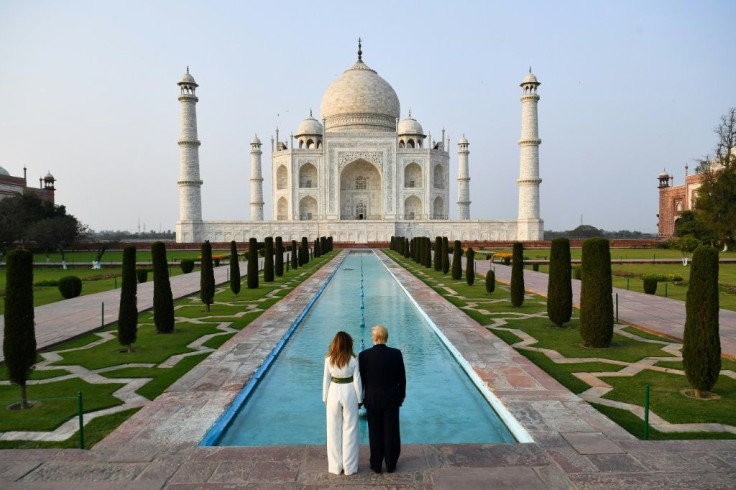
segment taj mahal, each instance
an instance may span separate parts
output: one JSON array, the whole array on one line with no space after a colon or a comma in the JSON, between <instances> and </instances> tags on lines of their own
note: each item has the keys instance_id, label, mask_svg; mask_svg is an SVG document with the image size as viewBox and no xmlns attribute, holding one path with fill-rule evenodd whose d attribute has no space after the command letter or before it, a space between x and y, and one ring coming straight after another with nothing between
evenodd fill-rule
<instances>
[{"instance_id":1,"label":"taj mahal","mask_svg":"<svg viewBox=\"0 0 736 490\"><path fill-rule=\"evenodd\" d=\"M250 144L250 221L203 221L196 110L198 85L188 69L180 81L180 172L179 179L180 217L176 224L176 240L183 243L245 241L252 237L260 241L269 236L280 236L285 240L331 236L337 242L363 244L389 241L392 236L446 236L450 240L473 241L535 241L544 239L543 221L540 217L539 186L539 147L537 107L539 82L530 69L522 82L520 157L518 185L519 200L517 220L471 219L469 141L463 136L457 143L457 217L449 217L450 191L450 146L444 128L436 142L409 113L401 120L399 97L389 83L363 62L360 41L357 61L329 86L322 97L319 121L310 113L289 141L280 141L278 128L271 140L272 220L264 220L262 144L256 135Z\"/></svg>"}]
</instances>

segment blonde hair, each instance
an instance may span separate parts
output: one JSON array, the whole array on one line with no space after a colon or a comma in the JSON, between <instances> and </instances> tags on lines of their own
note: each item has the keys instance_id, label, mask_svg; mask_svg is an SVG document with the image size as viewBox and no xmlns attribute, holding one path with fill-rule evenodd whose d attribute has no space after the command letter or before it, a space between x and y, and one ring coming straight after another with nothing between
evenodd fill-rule
<instances>
[{"instance_id":1,"label":"blonde hair","mask_svg":"<svg viewBox=\"0 0 736 490\"><path fill-rule=\"evenodd\" d=\"M351 357L355 357L353 350L353 339L349 334L343 331L339 331L332 340L326 357L330 358L330 364L339 368L347 365Z\"/></svg>"},{"instance_id":2,"label":"blonde hair","mask_svg":"<svg viewBox=\"0 0 736 490\"><path fill-rule=\"evenodd\" d=\"M375 343L384 344L387 342L388 336L388 332L385 326L381 325L375 325L372 330L373 339Z\"/></svg>"}]
</instances>

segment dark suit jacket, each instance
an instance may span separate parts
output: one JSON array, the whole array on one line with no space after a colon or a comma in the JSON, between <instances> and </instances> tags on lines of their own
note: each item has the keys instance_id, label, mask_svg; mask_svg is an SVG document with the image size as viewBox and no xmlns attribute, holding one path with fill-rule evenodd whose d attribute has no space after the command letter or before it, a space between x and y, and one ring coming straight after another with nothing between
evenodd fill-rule
<instances>
[{"instance_id":1,"label":"dark suit jacket","mask_svg":"<svg viewBox=\"0 0 736 490\"><path fill-rule=\"evenodd\" d=\"M376 344L371 348L365 350L359 354L359 368L365 395L363 402L367 409L379 409L398 408L403 402L405 397L406 385L405 370L401 350L389 347L384 344Z\"/></svg>"}]
</instances>

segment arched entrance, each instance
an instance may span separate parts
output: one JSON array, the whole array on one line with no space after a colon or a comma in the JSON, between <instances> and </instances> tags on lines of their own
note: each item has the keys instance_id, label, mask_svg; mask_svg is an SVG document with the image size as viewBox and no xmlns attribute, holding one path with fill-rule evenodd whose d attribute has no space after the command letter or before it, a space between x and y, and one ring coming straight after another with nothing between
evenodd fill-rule
<instances>
[{"instance_id":1,"label":"arched entrance","mask_svg":"<svg viewBox=\"0 0 736 490\"><path fill-rule=\"evenodd\" d=\"M340 175L340 220L382 219L382 180L380 172L375 165L363 159L358 159L343 168Z\"/></svg>"}]
</instances>

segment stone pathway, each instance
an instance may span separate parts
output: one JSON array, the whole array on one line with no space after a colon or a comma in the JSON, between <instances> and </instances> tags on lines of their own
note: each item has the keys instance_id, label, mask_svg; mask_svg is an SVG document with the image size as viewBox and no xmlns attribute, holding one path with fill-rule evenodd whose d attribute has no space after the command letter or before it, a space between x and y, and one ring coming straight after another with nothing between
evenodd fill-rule
<instances>
[{"instance_id":1,"label":"stone pathway","mask_svg":"<svg viewBox=\"0 0 736 490\"><path fill-rule=\"evenodd\" d=\"M493 393L532 437L534 443L512 444L404 445L396 473L375 474L368 470L368 448L361 447L359 472L349 477L327 474L325 446L239 447L198 447L198 442L253 374L339 261L333 260L220 347L216 351L91 450L0 450L0 485L3 489L28 488L68 489L89 488L292 488L359 487L443 489L504 488L522 489L613 488L730 488L736 480L736 441L638 441L549 376L406 271L384 258L384 263Z\"/></svg>"},{"instance_id":2,"label":"stone pathway","mask_svg":"<svg viewBox=\"0 0 736 490\"><path fill-rule=\"evenodd\" d=\"M231 315L200 316L191 318L181 313L187 309L196 308L201 310L202 304L198 297L188 297L188 303L175 305L175 311L180 313L175 317L176 324L207 325L214 326L220 333L203 335L186 346L190 351L185 353L173 355L160 363L130 363L95 369L88 369L83 366L64 364L62 354L90 349L117 338L115 332L106 331L94 332L98 339L82 346L68 349L55 350L39 353L43 360L34 366L34 371L66 371L67 374L29 381L28 386L42 385L77 378L91 384L118 384L122 386L111 394L123 404L97 411L84 413L83 422L85 426L96 418L144 406L151 401L135 392L153 378L122 378L105 376L106 374L129 368L151 368L170 369L184 358L212 352L217 350L203 345L213 338L238 332L229 326L233 323L227 318L238 319L248 314L261 313L265 311L258 305L263 301L277 297L294 287L295 279L291 279L268 293L262 298L255 300L243 300L217 301L221 305L240 307L240 311ZM59 441L67 440L79 430L79 423L76 417L64 423L52 431L11 431L0 433L0 440ZM155 326L152 322L139 322L138 328ZM216 295L228 289L224 287L216 287ZM11 386L10 381L0 381L0 386Z\"/></svg>"},{"instance_id":3,"label":"stone pathway","mask_svg":"<svg viewBox=\"0 0 736 490\"><path fill-rule=\"evenodd\" d=\"M661 350L668 355L661 357L646 357L635 362L618 361L605 358L587 357L568 358L553 350L533 346L539 341L521 329L507 327L508 320L512 318L515 322L536 317L547 318L546 309L535 313L525 313L511 310L507 311L495 311L486 327L494 331L500 330L509 332L520 338L519 342L510 345L514 348L542 353L552 361L559 364L600 363L615 365L621 367L619 371L592 372L573 372L572 374L591 387L577 396L589 402L629 411L644 421L644 407L612 400L603 397L614 388L602 379L608 377L632 377L645 370L649 370L685 376L685 371L656 365L659 361L672 362L682 361L681 351L682 343L663 340L648 339L625 330L630 325L618 323L614 327L614 333L642 342L661 345ZM661 432L725 432L736 434L736 425L727 425L715 423L698 423L676 424L668 422L650 410L649 421L651 427ZM489 299L468 298L461 295L444 283L435 280L420 268L412 268L412 272L434 287L442 289L446 294L466 304L461 309L467 311L475 311L483 315L491 314L482 306L487 305L509 304L508 299ZM719 374L736 380L736 373L732 370L723 370ZM526 293L525 300L536 300L535 296ZM508 285L496 286L508 290Z\"/></svg>"}]
</instances>

